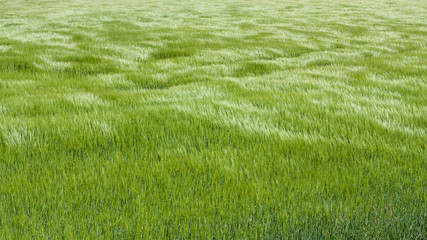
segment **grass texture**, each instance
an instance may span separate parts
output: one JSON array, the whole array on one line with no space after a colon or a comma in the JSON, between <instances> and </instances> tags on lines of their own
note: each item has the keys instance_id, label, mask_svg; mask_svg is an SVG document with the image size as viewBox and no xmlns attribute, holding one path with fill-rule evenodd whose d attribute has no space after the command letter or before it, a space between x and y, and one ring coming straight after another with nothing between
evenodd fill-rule
<instances>
[{"instance_id":1,"label":"grass texture","mask_svg":"<svg viewBox=\"0 0 427 240\"><path fill-rule=\"evenodd\" d=\"M0 239L427 239L427 5L424 0L369 1L287 0L194 0L182 1L150 0L146 1L56 0L0 0Z\"/></svg>"}]
</instances>

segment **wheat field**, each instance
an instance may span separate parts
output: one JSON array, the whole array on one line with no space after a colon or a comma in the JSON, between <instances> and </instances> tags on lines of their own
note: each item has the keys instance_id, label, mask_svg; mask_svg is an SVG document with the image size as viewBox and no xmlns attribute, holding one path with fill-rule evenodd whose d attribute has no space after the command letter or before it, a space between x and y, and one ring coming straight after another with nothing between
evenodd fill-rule
<instances>
[{"instance_id":1,"label":"wheat field","mask_svg":"<svg viewBox=\"0 0 427 240\"><path fill-rule=\"evenodd\" d=\"M302 0L143 0L102 1L98 0L0 0L0 239L427 239L427 3L421 0L372 1Z\"/></svg>"}]
</instances>

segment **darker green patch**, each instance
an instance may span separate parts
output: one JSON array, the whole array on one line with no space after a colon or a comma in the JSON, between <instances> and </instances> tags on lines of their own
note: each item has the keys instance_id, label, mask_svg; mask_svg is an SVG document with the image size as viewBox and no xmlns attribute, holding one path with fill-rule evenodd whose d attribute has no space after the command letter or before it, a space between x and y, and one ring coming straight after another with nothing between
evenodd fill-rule
<instances>
[{"instance_id":1,"label":"darker green patch","mask_svg":"<svg viewBox=\"0 0 427 240\"><path fill-rule=\"evenodd\" d=\"M247 11L244 10L244 8L230 5L226 7L224 13L234 18L241 18L246 19L249 15L250 17L251 13Z\"/></svg>"},{"instance_id":2,"label":"darker green patch","mask_svg":"<svg viewBox=\"0 0 427 240\"><path fill-rule=\"evenodd\" d=\"M18 41L9 39L9 38L4 37L0 37L0 45L6 45L6 46L18 44L21 42Z\"/></svg>"},{"instance_id":3,"label":"darker green patch","mask_svg":"<svg viewBox=\"0 0 427 240\"><path fill-rule=\"evenodd\" d=\"M12 27L21 26L24 24L16 23L6 23L8 24L4 24L3 27Z\"/></svg>"},{"instance_id":4,"label":"darker green patch","mask_svg":"<svg viewBox=\"0 0 427 240\"><path fill-rule=\"evenodd\" d=\"M251 35L245 37L245 39L250 40L265 40L272 36L274 36L274 34L269 32L261 32Z\"/></svg>"},{"instance_id":5,"label":"darker green patch","mask_svg":"<svg viewBox=\"0 0 427 240\"><path fill-rule=\"evenodd\" d=\"M350 82L352 82L354 86L355 85L362 84L367 80L367 74L365 70L358 70L360 71L349 72L348 74L350 78Z\"/></svg>"},{"instance_id":6,"label":"darker green patch","mask_svg":"<svg viewBox=\"0 0 427 240\"><path fill-rule=\"evenodd\" d=\"M367 28L359 26L354 26L343 24L335 24L335 29L341 33L353 36L361 36L366 34L370 31Z\"/></svg>"},{"instance_id":7,"label":"darker green patch","mask_svg":"<svg viewBox=\"0 0 427 240\"><path fill-rule=\"evenodd\" d=\"M130 73L126 75L127 80L132 82L133 83L134 83L137 88L152 89L159 89L166 88L170 86L167 81L160 80L148 75L144 74L132 73Z\"/></svg>"},{"instance_id":8,"label":"darker green patch","mask_svg":"<svg viewBox=\"0 0 427 240\"><path fill-rule=\"evenodd\" d=\"M239 29L244 30L249 30L253 29L257 27L255 24L248 22L245 22L241 23L238 25Z\"/></svg>"},{"instance_id":9,"label":"darker green patch","mask_svg":"<svg viewBox=\"0 0 427 240\"><path fill-rule=\"evenodd\" d=\"M64 48L65 47L40 43L30 42L23 42L16 40L5 38L0 37L0 45L11 47L6 53L7 55L11 57L24 58L36 58L36 56L41 54L45 54L47 51L56 49L59 50L63 50ZM37 63L37 60L32 61ZM44 41L39 41L42 42Z\"/></svg>"},{"instance_id":10,"label":"darker green patch","mask_svg":"<svg viewBox=\"0 0 427 240\"><path fill-rule=\"evenodd\" d=\"M50 29L58 29L70 27L67 25L55 22L50 22L45 24L44 23L43 28Z\"/></svg>"},{"instance_id":11,"label":"darker green patch","mask_svg":"<svg viewBox=\"0 0 427 240\"><path fill-rule=\"evenodd\" d=\"M405 42L400 44L396 47L396 51L399 53L408 53L417 51L423 48L423 46L421 44L417 43L412 43L410 42L408 43Z\"/></svg>"},{"instance_id":12,"label":"darker green patch","mask_svg":"<svg viewBox=\"0 0 427 240\"><path fill-rule=\"evenodd\" d=\"M89 36L82 34L73 34L71 38L71 41L76 42L87 42L91 41L91 38Z\"/></svg>"},{"instance_id":13,"label":"darker green patch","mask_svg":"<svg viewBox=\"0 0 427 240\"><path fill-rule=\"evenodd\" d=\"M188 51L181 49L174 49L166 48L168 49L163 49L156 51L150 55L155 59L160 59L158 60L165 59L182 57L187 57L191 56L192 53Z\"/></svg>"},{"instance_id":14,"label":"darker green patch","mask_svg":"<svg viewBox=\"0 0 427 240\"><path fill-rule=\"evenodd\" d=\"M364 66L368 72L375 74L380 74L385 76L394 77L401 77L405 76L412 77L421 77L425 76L425 71L420 68L414 68L404 64L398 64L399 62L398 60L399 58L403 59L408 56L420 58L419 54L415 53L411 55L405 55L401 53L397 53L384 57L380 56L376 57L367 57L358 61L353 61L353 64Z\"/></svg>"},{"instance_id":15,"label":"darker green patch","mask_svg":"<svg viewBox=\"0 0 427 240\"><path fill-rule=\"evenodd\" d=\"M112 61L89 55L77 56L79 55L72 55L57 59L57 61L68 62L66 63L71 63L71 66L59 71L59 72L64 74L70 77L81 77L100 74L105 74L114 73L118 71L116 64Z\"/></svg>"},{"instance_id":16,"label":"darker green patch","mask_svg":"<svg viewBox=\"0 0 427 240\"><path fill-rule=\"evenodd\" d=\"M116 29L125 30L139 30L140 28L140 27L131 23L117 20L114 20L110 21L106 21L102 22L102 26L106 28L113 29L118 30Z\"/></svg>"},{"instance_id":17,"label":"darker green patch","mask_svg":"<svg viewBox=\"0 0 427 240\"><path fill-rule=\"evenodd\" d=\"M8 56L4 57L0 57L0 72L36 72L40 70L35 66L33 62L29 60L19 56Z\"/></svg>"},{"instance_id":18,"label":"darker green patch","mask_svg":"<svg viewBox=\"0 0 427 240\"><path fill-rule=\"evenodd\" d=\"M105 37L114 42L129 43L138 43L144 40L146 40L147 36L147 32L139 27L131 23L127 22L119 21L116 20L112 21L104 21L102 24L102 30L97 34L101 37Z\"/></svg>"},{"instance_id":19,"label":"darker green patch","mask_svg":"<svg viewBox=\"0 0 427 240\"><path fill-rule=\"evenodd\" d=\"M260 63L248 62L250 63L245 63L241 65L238 69L233 72L233 76L237 77L248 76L258 76L268 74L273 72L274 71L279 69L280 67L274 64L264 63Z\"/></svg>"},{"instance_id":20,"label":"darker green patch","mask_svg":"<svg viewBox=\"0 0 427 240\"><path fill-rule=\"evenodd\" d=\"M284 57L292 57L290 58L298 57L302 55L313 51L312 49L305 47L297 45L289 45L285 47L281 50L284 52Z\"/></svg>"},{"instance_id":21,"label":"darker green patch","mask_svg":"<svg viewBox=\"0 0 427 240\"><path fill-rule=\"evenodd\" d=\"M80 27L77 28L72 30L73 31L67 30L59 29L55 31L55 32L64 36L68 36L69 37L71 42L81 43L86 42L92 42L92 38L88 35L84 33L88 32L92 32L96 30L87 28ZM61 28L65 28L64 26ZM60 26L62 25L57 25Z\"/></svg>"},{"instance_id":22,"label":"darker green patch","mask_svg":"<svg viewBox=\"0 0 427 240\"><path fill-rule=\"evenodd\" d=\"M267 60L272 60L283 57L281 53L270 49L266 49L262 51L264 56L260 57L260 59Z\"/></svg>"},{"instance_id":23,"label":"darker green patch","mask_svg":"<svg viewBox=\"0 0 427 240\"><path fill-rule=\"evenodd\" d=\"M354 46L354 45L358 46L365 45L369 43L368 41L358 40L350 39L349 43Z\"/></svg>"},{"instance_id":24,"label":"darker green patch","mask_svg":"<svg viewBox=\"0 0 427 240\"><path fill-rule=\"evenodd\" d=\"M62 71L61 72L71 77L82 77L101 74L107 74L114 73L118 71L114 64L98 64L94 65L90 64L76 64L69 67L67 68Z\"/></svg>"},{"instance_id":25,"label":"darker green patch","mask_svg":"<svg viewBox=\"0 0 427 240\"><path fill-rule=\"evenodd\" d=\"M68 56L56 59L59 61L80 64L96 64L101 62L101 58L90 55L85 55L81 56L75 55L72 55Z\"/></svg>"},{"instance_id":26,"label":"darker green patch","mask_svg":"<svg viewBox=\"0 0 427 240\"><path fill-rule=\"evenodd\" d=\"M366 58L372 57L375 55L372 53L367 51L363 51L362 54L362 56Z\"/></svg>"},{"instance_id":27,"label":"darker green patch","mask_svg":"<svg viewBox=\"0 0 427 240\"><path fill-rule=\"evenodd\" d=\"M198 70L194 70L196 71L190 71L183 73L179 73L171 75L168 79L168 84L169 82L170 86L174 86L188 84L199 82L205 82L211 79L211 77L207 75L202 71Z\"/></svg>"},{"instance_id":28,"label":"darker green patch","mask_svg":"<svg viewBox=\"0 0 427 240\"><path fill-rule=\"evenodd\" d=\"M320 67L327 66L332 64L334 63L326 59L317 59L315 60L314 60L307 62L306 66L309 67Z\"/></svg>"},{"instance_id":29,"label":"darker green patch","mask_svg":"<svg viewBox=\"0 0 427 240\"><path fill-rule=\"evenodd\" d=\"M334 44L330 47L333 49L345 49L347 46L345 44L337 43L335 44Z\"/></svg>"},{"instance_id":30,"label":"darker green patch","mask_svg":"<svg viewBox=\"0 0 427 240\"><path fill-rule=\"evenodd\" d=\"M152 53L151 56L154 59L160 60L165 59L169 59L183 57L188 57L192 55L194 51L193 47L187 44L185 45L180 44L178 45L174 44L176 45L170 45L164 48L159 49Z\"/></svg>"},{"instance_id":31,"label":"darker green patch","mask_svg":"<svg viewBox=\"0 0 427 240\"><path fill-rule=\"evenodd\" d=\"M203 81L207 81L211 78L197 71L193 71L191 72L187 72L183 73L173 74L165 79L160 79L153 77L150 72L130 73L126 75L127 80L132 82L135 86L139 88L150 89L160 89L169 88L175 86L188 84Z\"/></svg>"}]
</instances>

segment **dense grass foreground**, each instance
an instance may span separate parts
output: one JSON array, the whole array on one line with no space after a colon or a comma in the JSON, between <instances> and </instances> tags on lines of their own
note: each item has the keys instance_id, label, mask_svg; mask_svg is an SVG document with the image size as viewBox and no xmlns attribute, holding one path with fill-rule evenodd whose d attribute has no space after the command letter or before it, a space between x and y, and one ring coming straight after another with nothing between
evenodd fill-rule
<instances>
[{"instance_id":1,"label":"dense grass foreground","mask_svg":"<svg viewBox=\"0 0 427 240\"><path fill-rule=\"evenodd\" d=\"M3 0L0 4L0 239L287 239L292 238L361 239L427 239L427 6L424 0L390 1L333 1L323 0L289 1L231 0L147 1L55 0L51 1Z\"/></svg>"}]
</instances>

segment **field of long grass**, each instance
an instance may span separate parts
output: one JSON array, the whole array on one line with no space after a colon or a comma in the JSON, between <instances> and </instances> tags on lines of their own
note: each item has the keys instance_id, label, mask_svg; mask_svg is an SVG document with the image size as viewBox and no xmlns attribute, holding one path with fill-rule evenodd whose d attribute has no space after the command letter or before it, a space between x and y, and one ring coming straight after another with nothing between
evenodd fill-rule
<instances>
[{"instance_id":1,"label":"field of long grass","mask_svg":"<svg viewBox=\"0 0 427 240\"><path fill-rule=\"evenodd\" d=\"M427 3L423 0L368 1L306 0L193 0L182 1L152 0L119 0L115 1L89 0L0 0L0 239L427 239Z\"/></svg>"}]
</instances>

